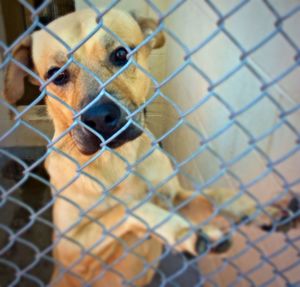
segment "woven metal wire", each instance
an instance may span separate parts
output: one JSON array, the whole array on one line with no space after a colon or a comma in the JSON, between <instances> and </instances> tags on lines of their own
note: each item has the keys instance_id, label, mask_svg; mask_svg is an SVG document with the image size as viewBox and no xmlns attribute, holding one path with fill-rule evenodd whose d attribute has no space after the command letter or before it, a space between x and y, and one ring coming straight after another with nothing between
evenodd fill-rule
<instances>
[{"instance_id":1,"label":"woven metal wire","mask_svg":"<svg viewBox=\"0 0 300 287\"><path fill-rule=\"evenodd\" d=\"M83 252L82 256L88 254L93 257L92 248L100 243L108 236L112 237L125 247L126 253L110 264L106 264L97 258L105 268L90 282L86 282L71 270L72 266L67 269L61 266L62 273L69 273L80 280L83 286L91 286L103 277L106 271L110 271L122 277L113 267L130 253L153 233L158 236L157 229L171 218L166 217L156 226L148 226L149 232L129 248L121 239L116 237L99 222L89 215L89 212L99 205L108 195L125 207L129 215L142 220L136 213L139 207L154 196L155 192L172 178L183 172L181 168L206 151L218 161L220 168L212 178L201 183L194 182L195 189L200 192L204 188L211 186L221 178L225 173L235 180L239 187L239 193L226 204L228 205L245 193L257 202L257 209L263 212L267 205L275 203L294 189L300 182L299 178L291 182L278 170L278 165L295 155L300 149L299 128L287 118L300 110L300 102L287 110L272 94L271 88L296 70L299 66L300 52L297 42L284 28L285 22L293 17L299 17L300 3L284 14L280 14L271 0L261 1L264 6L274 17L273 30L250 48L246 48L226 25L229 20L244 9L252 1L248 0L238 0L226 14L218 8L218 1L208 0L202 1L217 18L214 30L194 47L187 46L165 21L189 1L185 0L173 1L166 11L161 11L153 0L145 0L157 17L159 25L155 31L128 54L133 55L161 31L181 47L184 54L181 65L161 81L157 80L131 57L127 64L108 80L104 82L85 66L74 58L74 53L98 31L102 29L118 40L121 45L130 49L122 40L104 25L102 17L122 1L114 0L101 11L91 0L85 0L86 5L95 12L96 25L89 35L72 48L39 20L39 15L52 0L46 0L38 8L34 8L25 0L18 0L31 15L32 23L10 46L3 41L0 42L4 57L0 67L3 72L11 61L25 71L40 83L40 94L22 112L1 98L0 104L14 115L14 124L0 136L0 142L14 134L20 126L24 126L47 141L47 150L38 156L37 160L29 162L24 160L10 149L0 148L0 155L21 167L21 174L14 184L8 186L4 183L0 185L1 198L0 209L7 204L18 206L26 210L27 222L18 229L12 229L10 225L2 220L0 224L1 233L6 238L0 248L0 278L6 273L14 274L4 283L8 286L24 286L22 282L27 282L28 286L44 286L48 284L45 278L33 270L43 261L47 269L56 264L62 265L51 257L51 252L57 242L53 241L42 248L24 236L34 225L44 226L59 233L56 227L51 221L51 216L45 216L61 193L83 174L99 184L105 191L102 197L86 210L81 210L81 218L85 217L102 228L104 236L88 249L74 241ZM82 125L93 133L96 132L79 120L80 116L97 101L104 96L113 101L117 100L104 89L132 64L142 71L151 80L155 92L139 107L133 112L122 105L127 114L128 123L109 139L102 138L101 149L87 162L81 167L75 159L54 146L58 142L77 125ZM277 250L267 255L260 246L261 242L272 235L273 231L251 239L240 225L232 225L231 235L237 234L246 241L245 247L234 255L224 258L221 264L213 271L203 274L196 286L220 286L215 279L227 268L233 269L236 275L232 280L229 286L240 286L242 282L248 286L273 286L279 278L286 286L300 286L300 276L292 281L287 274L292 270L297 270L300 275L300 262L298 259L288 266L279 267L272 260L283 255L287 249L292 249L295 254L300 254L299 236L284 235L284 244ZM152 148L135 163L130 163L116 151L106 145L133 124L142 130L144 128L133 119L136 114L140 113L156 99L163 99L175 109L178 115L178 121L173 127L158 138L154 137L147 129L143 131L152 139ZM68 50L68 60L57 73L45 82L28 68L12 57L12 50L37 28L45 30ZM80 112L74 110L55 95L51 94L46 88L59 72L68 67L72 63L84 70L100 84L102 89L99 95ZM46 95L54 98L73 112L74 122L65 132L52 140L46 134L24 120L25 114L44 99ZM193 61L193 56L206 47L220 35L225 36L240 53L238 64L216 79L212 79L204 69ZM194 106L184 111L161 89L183 71L186 67L190 67L204 79L208 86L207 92ZM294 53L294 63L270 80L265 78L251 60L251 56L278 35L281 35ZM244 68L256 79L260 87L260 93L238 111L218 91L218 87L227 82ZM49 154L54 151L69 159L77 168L77 175L65 186L59 190L52 186L47 177L41 175L37 171ZM195 127L186 117L203 106L211 99L218 101L229 113L228 119L222 128L209 135L204 135L199 127ZM107 186L98 179L85 172L84 168L108 150L126 163L127 172L111 186ZM240 115L246 113L263 99L267 99L279 111L278 122L258 137L252 134L248 127L239 120ZM200 147L181 162L177 160L160 146L161 142L182 126L191 129L198 137L201 143ZM133 169L157 149L166 154L174 166L174 173L156 186ZM109 192L132 174L139 177L147 184L150 196L132 206L128 206ZM233 127L238 127L248 139L248 146L238 154L229 160L224 159L222 155L210 145L213 141L229 131ZM275 161L270 158L259 145L263 140L271 136L283 126L289 129L297 139L294 145L290 150ZM18 194L18 190L31 178L52 189L55 196L48 199L40 208L34 208L26 203ZM177 277L189 267L195 268L195 262L205 262L207 253L189 261L183 259L183 265L167 278L156 266L156 262L148 263L139 255L135 253L144 263L147 268L135 278L129 281L124 278L124 286L135 286L134 281L140 278L150 269L154 269L161 277L161 286L181 286L175 283ZM230 168L252 152L256 152L266 163L266 170L247 183L239 175ZM282 192L267 202L259 202L249 189L270 174L274 174L281 180ZM241 269L236 260L253 250L259 255L260 263L245 271ZM16 244L30 251L32 260L22 264L7 255ZM272 271L267 281L258 283L252 276L266 264ZM172 247L166 244L164 252L157 261L161 261L172 252ZM218 205L215 212L207 221L211 220L223 207ZM170 207L170 217L181 207ZM65 238L67 230L58 235ZM117 225L123 224L127 218L123 218ZM197 228L191 224L191 231ZM69 229L78 224L75 222Z\"/></svg>"}]
</instances>

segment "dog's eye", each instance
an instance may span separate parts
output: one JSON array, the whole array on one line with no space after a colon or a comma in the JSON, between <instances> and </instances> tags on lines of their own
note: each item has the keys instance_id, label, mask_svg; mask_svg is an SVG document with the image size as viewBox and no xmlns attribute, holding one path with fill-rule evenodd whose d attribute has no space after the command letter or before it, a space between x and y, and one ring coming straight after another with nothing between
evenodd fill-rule
<instances>
[{"instance_id":1,"label":"dog's eye","mask_svg":"<svg viewBox=\"0 0 300 287\"><path fill-rule=\"evenodd\" d=\"M51 81L56 85L61 86L65 84L69 81L70 77L69 72L66 70L65 70L61 72ZM47 73L46 78L48 79L52 77L60 68L58 67L52 67Z\"/></svg>"},{"instance_id":2,"label":"dog's eye","mask_svg":"<svg viewBox=\"0 0 300 287\"><path fill-rule=\"evenodd\" d=\"M128 53L127 51L124 47L120 47L116 49L110 54L110 60L113 65L120 67L125 65L128 61L127 57Z\"/></svg>"}]
</instances>

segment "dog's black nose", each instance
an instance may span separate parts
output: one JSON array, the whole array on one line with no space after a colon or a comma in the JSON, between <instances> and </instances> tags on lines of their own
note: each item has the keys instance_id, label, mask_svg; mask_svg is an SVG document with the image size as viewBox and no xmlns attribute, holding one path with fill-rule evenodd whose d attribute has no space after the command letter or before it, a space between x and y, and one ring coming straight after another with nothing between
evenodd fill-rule
<instances>
[{"instance_id":1,"label":"dog's black nose","mask_svg":"<svg viewBox=\"0 0 300 287\"><path fill-rule=\"evenodd\" d=\"M119 107L114 103L104 103L93 106L83 113L81 117L81 121L85 123L88 126L93 129L100 134L106 139L112 136L121 126L121 111Z\"/></svg>"},{"instance_id":2,"label":"dog's black nose","mask_svg":"<svg viewBox=\"0 0 300 287\"><path fill-rule=\"evenodd\" d=\"M80 120L86 126L80 125L76 125L74 129L71 132L73 138L79 150L84 154L89 155L94 153L104 146L115 149L130 141L134 140L142 134L143 130L134 124L139 122L139 113L132 118L132 123L127 120L127 110L123 108L113 101L107 98L103 98L82 113ZM81 108L85 108L90 102L92 98L88 97L81 104ZM96 136L90 129L94 130L99 136ZM103 139L108 142L103 143ZM114 136L117 132L118 134Z\"/></svg>"}]
</instances>

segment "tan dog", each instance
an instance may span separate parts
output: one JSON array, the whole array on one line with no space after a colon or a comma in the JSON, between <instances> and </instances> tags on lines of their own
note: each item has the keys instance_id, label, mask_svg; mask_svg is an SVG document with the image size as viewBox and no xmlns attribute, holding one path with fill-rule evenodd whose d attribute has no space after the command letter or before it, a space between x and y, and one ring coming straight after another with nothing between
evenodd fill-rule
<instances>
[{"instance_id":1,"label":"tan dog","mask_svg":"<svg viewBox=\"0 0 300 287\"><path fill-rule=\"evenodd\" d=\"M175 250L195 255L205 250L209 243L217 243L210 250L217 252L223 251L230 245L221 240L230 226L222 216L213 217L203 226L196 225L206 220L214 213L214 207L205 196L182 188L167 157L158 146L152 146L150 136L143 132L144 113L128 116L145 102L150 86L150 80L142 70L134 64L128 63L127 49L136 47L157 27L153 20L133 17L125 12L111 10L104 17L104 25L125 42L125 46L102 28L73 53L74 60L62 72L58 69L68 63L67 48L45 30L36 32L12 51L14 58L31 69L44 81L53 80L47 86L48 95L46 99L49 114L55 126L54 144L45 165L50 175L54 199L53 218L56 229L53 240L56 269L52 279L52 286L123 286L130 282L136 286L144 286L150 282L162 251L162 243L172 245ZM84 10L59 18L47 26L72 49L96 27L95 14L90 10ZM23 81L27 74L15 64L10 63L7 70L5 96L10 103L14 103L22 97L24 89ZM256 213L255 201L243 196L223 210L234 222ZM138 65L146 70L149 55L152 49L161 47L164 43L164 36L159 32L151 41L144 45L132 56ZM226 189L214 189L203 191L219 206L235 195L234 191ZM267 208L269 215L278 220L282 218L286 201L279 206ZM102 85L94 76L105 82L121 69L125 70L105 87L107 94L100 95ZM271 226L271 217L261 214L256 221L257 225ZM295 199L288 206L292 213L299 208ZM80 63L89 70L81 69ZM78 117L74 116L85 107Z\"/></svg>"}]
</instances>

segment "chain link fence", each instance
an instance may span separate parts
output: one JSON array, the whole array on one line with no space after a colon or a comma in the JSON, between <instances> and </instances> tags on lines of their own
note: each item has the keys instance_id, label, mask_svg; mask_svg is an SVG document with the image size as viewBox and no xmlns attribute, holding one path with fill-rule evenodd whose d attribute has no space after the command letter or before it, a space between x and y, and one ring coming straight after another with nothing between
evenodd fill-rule
<instances>
[{"instance_id":1,"label":"chain link fence","mask_svg":"<svg viewBox=\"0 0 300 287\"><path fill-rule=\"evenodd\" d=\"M299 165L297 158L300 147L299 138L299 87L297 78L299 65L299 33L292 29L299 18L300 1L246 0L222 2L217 0L193 1L183 0L166 2L149 0L135 2L136 7L145 6L157 20L158 25L137 45L131 46L107 25L103 18L126 1L112 0L103 8L88 0L82 1L93 14L95 24L84 38L70 44L42 21L40 15L48 19L44 12L53 4L60 5L58 1L45 0L35 7L32 1L18 0L30 18L28 28L10 44L0 41L3 56L0 68L3 73L12 62L24 75L29 76L41 86L37 95L25 106L14 105L2 97L0 102L3 113L10 116L11 125L2 127L0 138L1 193L0 210L0 286L56 286L66 273L73 278L69 286L115 286L117 281L107 281L110 275L124 286L141 286L142 279L150 271L153 276L148 286L300 286L300 233L296 230L282 234L276 232L276 224L266 233L247 225L269 206L277 203L288 195L296 198L299 185ZM225 176L239 192L221 206L215 206L215 210L200 224L200 229L218 217L220 212L246 194L255 204L257 211L238 223L226 218L230 227L224 235L226 239L233 237L233 247L226 256L209 254L224 238L208 245L202 254L190 259L175 250L182 240L170 245L159 231L161 226L167 226L174 214L207 188L225 182ZM43 30L67 51L67 60L45 80L13 53L19 45L37 30ZM124 48L128 60L110 76L101 78L89 64L74 55L100 31ZM79 110L50 90L48 86L62 75L73 65L84 73L92 85L98 84L101 88L96 97ZM113 134L107 137L95 132L95 128L82 119L84 114L102 99L116 103L126 115L127 122ZM133 66L140 71L140 79L150 79L152 87L146 100L133 107L128 107L109 87ZM101 140L101 147L82 162L59 144L79 126L85 128ZM27 115L39 109L34 122L46 121L42 105L47 97L65 110L69 110L73 120L63 132L52 137L52 129L48 124L43 128L32 123ZM144 133L152 144L132 163L111 144L131 126ZM151 44L163 32L167 38L164 57L169 58L169 70L163 69L160 54L153 67L162 75L157 78L136 58L140 50ZM158 182L152 182L137 170L138 166L151 157L157 150L171 161L174 171ZM82 197L79 205L65 192L83 177L87 178L104 191L92 204L86 206ZM160 190L177 176L187 185L196 191L179 206L173 206ZM53 207L58 199L66 202L79 212L79 220L75 220L63 230L52 222ZM131 177L138 177L149 192L134 205L114 191ZM45 161L54 153L64 167L66 161L75 171L70 180L66 171L59 171L64 181L62 185L51 181L43 167ZM124 208L126 212L109 229L92 213L107 202L112 202ZM142 206L156 199L164 203L170 215L161 218L154 224L145 223L138 213ZM129 218L138 219L149 229L132 242L116 235L115 230L125 225ZM84 220L95 226L100 234L84 247L80 240L70 238L71 230ZM71 241L79 255L65 266L51 252L63 240ZM113 156L107 167L114 176L114 180L110 185L88 169L98 159L105 158L108 152ZM140 250L153 234L164 244L163 250L150 259L144 259ZM115 254L108 261L94 254L94 250L106 242L107 238L123 247L122 252L115 246ZM206 30L202 27L189 27L190 22L198 17L196 7L203 9L210 15L213 24ZM96 274L89 275L88 280L80 276L77 266L86 266L91 258L101 267ZM245 36L244 12L252 5L257 5L250 14L251 22L259 37ZM221 38L236 52L232 54L214 54L214 60L204 52L211 49L228 51L224 45L210 46ZM139 272L126 277L117 267L129 262L142 266ZM26 147L27 133L43 140L47 149L40 147ZM238 107L230 96L241 91L236 81L252 92L248 96L240 95ZM274 159L271 149L265 150L270 144L276 145L281 154ZM284 224L290 223L300 215L298 210L284 219ZM115 162L123 167L123 174L110 170ZM237 165L254 153L256 157L242 167ZM257 194L251 189L262 183L265 192ZM261 24L270 22L272 28L263 34ZM199 225L188 222L191 234L199 229ZM26 130L16 142L14 136L21 127ZM270 177L276 177L276 192L272 192ZM212 121L205 132L201 124L206 123L205 115ZM145 122L149 122L150 130L137 119L145 114ZM256 60L255 55L266 48L270 43L274 44ZM252 118L252 112L258 105L260 118ZM21 88L19 84L14 86L16 102ZM270 71L263 71L264 61L270 63ZM260 9L268 15L268 19L260 19ZM204 90L196 89L198 81L203 83ZM49 283L55 266L59 270ZM199 180L196 168L205 175ZM232 21L240 14L243 19L238 22ZM287 132L282 136L276 136L283 128ZM272 53L272 49L279 46L279 53ZM259 161L265 163L262 169L257 167ZM274 116L270 124L266 122L270 115ZM279 36L281 43L271 42ZM251 119L243 120L243 116L249 114ZM48 46L51 51L51 42L44 42ZM184 147L192 147L181 153ZM60 217L69 215L60 212ZM107 253L112 252L108 244ZM287 61L286 55L293 55ZM192 213L201 212L196 208Z\"/></svg>"}]
</instances>

